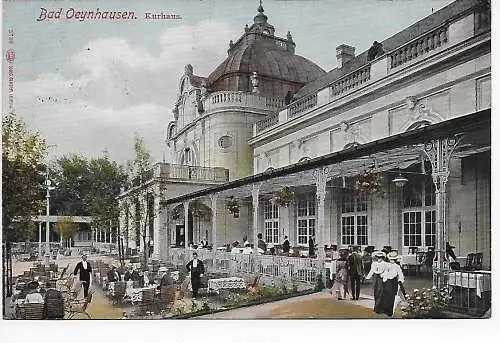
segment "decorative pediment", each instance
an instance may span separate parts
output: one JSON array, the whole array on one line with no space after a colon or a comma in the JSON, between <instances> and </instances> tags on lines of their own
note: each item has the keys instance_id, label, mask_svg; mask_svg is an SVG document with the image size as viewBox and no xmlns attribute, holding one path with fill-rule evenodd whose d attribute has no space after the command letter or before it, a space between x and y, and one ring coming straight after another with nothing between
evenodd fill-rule
<instances>
[{"instance_id":1,"label":"decorative pediment","mask_svg":"<svg viewBox=\"0 0 500 343\"><path fill-rule=\"evenodd\" d=\"M437 123L443 121L444 119L441 115L432 111L428 103L428 99L418 99L414 96L406 97L406 106L408 113L408 120L403 123L398 132L403 132L412 130L420 127Z\"/></svg>"}]
</instances>

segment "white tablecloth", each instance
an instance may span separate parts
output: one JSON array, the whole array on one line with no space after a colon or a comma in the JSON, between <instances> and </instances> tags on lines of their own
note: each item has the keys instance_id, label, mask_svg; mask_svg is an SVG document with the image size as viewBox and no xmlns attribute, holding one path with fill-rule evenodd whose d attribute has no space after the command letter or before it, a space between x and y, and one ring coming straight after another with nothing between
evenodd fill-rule
<instances>
[{"instance_id":1,"label":"white tablecloth","mask_svg":"<svg viewBox=\"0 0 500 343\"><path fill-rule=\"evenodd\" d=\"M468 272L452 272L449 274L448 285L472 289L476 289L476 293L478 297L481 297L483 292L491 290L491 271L479 271L474 273Z\"/></svg>"},{"instance_id":2,"label":"white tablecloth","mask_svg":"<svg viewBox=\"0 0 500 343\"><path fill-rule=\"evenodd\" d=\"M401 255L400 264L403 265L410 265L415 266L423 264L420 262L418 262L419 258L420 257L416 254L410 254L408 255Z\"/></svg>"},{"instance_id":3,"label":"white tablecloth","mask_svg":"<svg viewBox=\"0 0 500 343\"><path fill-rule=\"evenodd\" d=\"M244 279L237 277L228 277L230 278L209 279L208 282L208 291L212 290L216 291L222 289L244 289L246 288L246 284L244 280Z\"/></svg>"},{"instance_id":4,"label":"white tablecloth","mask_svg":"<svg viewBox=\"0 0 500 343\"><path fill-rule=\"evenodd\" d=\"M465 256L456 256L456 260L455 261L459 263L461 267L465 267L467 257ZM450 257L450 261L452 260Z\"/></svg>"},{"instance_id":5,"label":"white tablecloth","mask_svg":"<svg viewBox=\"0 0 500 343\"><path fill-rule=\"evenodd\" d=\"M138 288L127 288L126 292L125 297L129 298L132 302L138 302L142 301L142 292L143 290L156 289L156 286L148 286L150 287Z\"/></svg>"}]
</instances>

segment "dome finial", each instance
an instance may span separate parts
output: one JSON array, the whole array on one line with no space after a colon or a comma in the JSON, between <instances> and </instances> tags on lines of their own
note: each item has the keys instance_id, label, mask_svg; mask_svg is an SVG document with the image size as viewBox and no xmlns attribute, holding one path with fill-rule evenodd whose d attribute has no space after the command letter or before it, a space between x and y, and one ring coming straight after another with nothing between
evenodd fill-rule
<instances>
[{"instance_id":1,"label":"dome finial","mask_svg":"<svg viewBox=\"0 0 500 343\"><path fill-rule=\"evenodd\" d=\"M259 1L260 4L258 8L258 12L263 13L264 11L262 4L262 0Z\"/></svg>"}]
</instances>

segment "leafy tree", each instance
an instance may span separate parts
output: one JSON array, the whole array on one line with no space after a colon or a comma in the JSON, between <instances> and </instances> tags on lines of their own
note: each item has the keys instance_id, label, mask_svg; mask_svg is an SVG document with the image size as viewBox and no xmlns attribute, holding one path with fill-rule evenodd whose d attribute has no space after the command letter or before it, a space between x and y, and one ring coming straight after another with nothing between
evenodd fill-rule
<instances>
[{"instance_id":1,"label":"leafy tree","mask_svg":"<svg viewBox=\"0 0 500 343\"><path fill-rule=\"evenodd\" d=\"M61 221L57 223L56 228L60 235L61 235L63 242L67 242L70 238L72 238L74 234L77 230L77 225L74 221L74 218L71 216L65 218Z\"/></svg>"},{"instance_id":2,"label":"leafy tree","mask_svg":"<svg viewBox=\"0 0 500 343\"><path fill-rule=\"evenodd\" d=\"M123 209L133 218L135 229L135 238L142 238L144 248L143 251L143 261L146 262L149 254L149 246L146 240L149 227L152 220L159 214L154 211L154 204L152 200L158 194L151 194L151 193L146 196L146 201L140 201L136 198L133 205L133 209L127 208ZM127 162L128 182L128 186L131 187L142 183L146 178L146 172L152 168L152 159L151 154L147 148L143 138L136 135L134 143L134 151L135 155L133 160Z\"/></svg>"},{"instance_id":3,"label":"leafy tree","mask_svg":"<svg viewBox=\"0 0 500 343\"><path fill-rule=\"evenodd\" d=\"M70 155L58 159L53 169L54 178L58 186L54 192L53 208L55 212L61 215L73 215L92 216L92 228L105 228L105 230L109 230L118 226L118 202L116 199L120 192L121 187L125 184L126 179L126 175L123 167L119 166L115 161L110 160L107 156L88 159L82 156L74 155Z\"/></svg>"},{"instance_id":4,"label":"leafy tree","mask_svg":"<svg viewBox=\"0 0 500 343\"><path fill-rule=\"evenodd\" d=\"M2 117L2 218L3 236L5 241L15 241L26 239L34 227L32 219L43 207L43 177L41 173L43 169L42 162L47 150L47 145L45 140L38 132L30 130L22 119L11 113Z\"/></svg>"}]
</instances>

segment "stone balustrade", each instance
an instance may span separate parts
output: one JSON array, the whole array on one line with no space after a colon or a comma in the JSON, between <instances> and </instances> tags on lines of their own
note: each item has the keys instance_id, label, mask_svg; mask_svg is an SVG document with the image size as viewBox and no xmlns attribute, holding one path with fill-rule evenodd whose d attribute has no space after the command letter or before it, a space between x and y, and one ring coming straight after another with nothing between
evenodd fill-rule
<instances>
[{"instance_id":1,"label":"stone balustrade","mask_svg":"<svg viewBox=\"0 0 500 343\"><path fill-rule=\"evenodd\" d=\"M235 106L241 106L258 109L267 110L277 110L284 106L284 100L277 98L270 98L251 93L248 93L240 91L220 91L218 92L211 93L205 101L205 105L204 107L207 112L221 108Z\"/></svg>"},{"instance_id":2,"label":"stone balustrade","mask_svg":"<svg viewBox=\"0 0 500 343\"><path fill-rule=\"evenodd\" d=\"M267 128L272 126L278 123L279 121L279 111L268 116L264 119L256 123L256 128L257 132L260 132Z\"/></svg>"},{"instance_id":3,"label":"stone balustrade","mask_svg":"<svg viewBox=\"0 0 500 343\"><path fill-rule=\"evenodd\" d=\"M225 182L229 180L229 175L226 169L222 168L214 168L195 166L180 165L174 164L169 164L168 173L161 176L174 179L179 179L195 181L204 181Z\"/></svg>"},{"instance_id":4,"label":"stone balustrade","mask_svg":"<svg viewBox=\"0 0 500 343\"><path fill-rule=\"evenodd\" d=\"M370 71L371 63L357 70L346 75L333 83L330 87L332 96L335 97L342 95L342 94L363 84L370 80Z\"/></svg>"},{"instance_id":5,"label":"stone balustrade","mask_svg":"<svg viewBox=\"0 0 500 343\"><path fill-rule=\"evenodd\" d=\"M448 23L419 37L400 47L389 54L390 58L390 69L395 68L408 63L413 60L434 50L444 45L448 42Z\"/></svg>"},{"instance_id":6,"label":"stone balustrade","mask_svg":"<svg viewBox=\"0 0 500 343\"><path fill-rule=\"evenodd\" d=\"M317 94L315 93L298 100L294 102L289 106L288 111L288 118L292 118L316 106L317 104Z\"/></svg>"}]
</instances>

